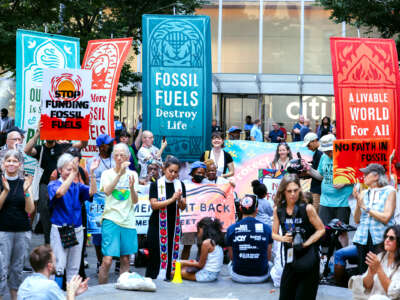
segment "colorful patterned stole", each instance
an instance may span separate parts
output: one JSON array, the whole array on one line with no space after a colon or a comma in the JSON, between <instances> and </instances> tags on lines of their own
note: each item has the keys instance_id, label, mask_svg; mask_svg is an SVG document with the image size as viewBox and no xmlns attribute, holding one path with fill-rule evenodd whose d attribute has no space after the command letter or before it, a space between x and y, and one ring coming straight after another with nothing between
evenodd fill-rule
<instances>
[{"instance_id":1,"label":"colorful patterned stole","mask_svg":"<svg viewBox=\"0 0 400 300\"><path fill-rule=\"evenodd\" d=\"M157 278L164 280L166 277L167 268L168 264L168 228L167 211L167 207L166 207L159 210L159 232L160 254L160 269L159 274ZM172 260L171 271L173 273L175 269L175 264L179 254L180 239L181 233L180 218L180 214L178 205L176 205L176 216L174 233L173 246ZM164 175L157 181L158 197L158 201L166 201L166 179ZM182 190L182 185L179 180L175 179L173 182L174 186L174 191ZM175 220L171 220L172 222Z\"/></svg>"}]
</instances>

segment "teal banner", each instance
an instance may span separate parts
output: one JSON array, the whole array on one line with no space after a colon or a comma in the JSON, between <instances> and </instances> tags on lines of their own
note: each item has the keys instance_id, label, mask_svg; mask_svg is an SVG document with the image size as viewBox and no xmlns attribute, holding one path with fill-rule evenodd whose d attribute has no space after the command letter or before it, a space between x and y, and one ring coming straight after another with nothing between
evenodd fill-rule
<instances>
[{"instance_id":1,"label":"teal banner","mask_svg":"<svg viewBox=\"0 0 400 300\"><path fill-rule=\"evenodd\" d=\"M35 133L40 115L41 95L41 91L43 80L43 69L64 69L68 68L73 69L80 68L80 52L79 39L75 38L32 31L22 30L17 30L16 47L17 52L16 85L16 103L15 124L19 127L27 130L25 142L32 138Z\"/></svg>"},{"instance_id":2,"label":"teal banner","mask_svg":"<svg viewBox=\"0 0 400 300\"><path fill-rule=\"evenodd\" d=\"M144 129L152 131L154 135L154 144L159 147L162 139L165 135L168 145L164 153L173 155L184 161L193 161L199 159L204 150L209 149L211 130L212 98L210 21L208 16L183 16L143 15L143 117Z\"/></svg>"}]
</instances>

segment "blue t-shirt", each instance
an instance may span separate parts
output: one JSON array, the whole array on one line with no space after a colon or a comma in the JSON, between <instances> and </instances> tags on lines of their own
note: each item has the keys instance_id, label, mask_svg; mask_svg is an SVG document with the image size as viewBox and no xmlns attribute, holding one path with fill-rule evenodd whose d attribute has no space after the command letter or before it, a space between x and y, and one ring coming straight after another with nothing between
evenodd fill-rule
<instances>
[{"instance_id":1,"label":"blue t-shirt","mask_svg":"<svg viewBox=\"0 0 400 300\"><path fill-rule=\"evenodd\" d=\"M253 128L253 124L247 124L247 122L244 126L244 130L247 131L249 131Z\"/></svg>"},{"instance_id":2,"label":"blue t-shirt","mask_svg":"<svg viewBox=\"0 0 400 300\"><path fill-rule=\"evenodd\" d=\"M298 134L294 133L293 136L293 141L296 142L296 141L300 141L300 134ZM296 123L293 127L293 129L297 129L301 130L302 126L300 123Z\"/></svg>"},{"instance_id":3,"label":"blue t-shirt","mask_svg":"<svg viewBox=\"0 0 400 300\"><path fill-rule=\"evenodd\" d=\"M300 140L303 141L304 141L304 139L305 135L311 131L309 127L307 126L302 126L302 128L300 130Z\"/></svg>"},{"instance_id":4,"label":"blue t-shirt","mask_svg":"<svg viewBox=\"0 0 400 300\"><path fill-rule=\"evenodd\" d=\"M259 142L263 142L262 131L257 127L259 126L253 126L250 132L250 136L254 138L254 140Z\"/></svg>"},{"instance_id":5,"label":"blue t-shirt","mask_svg":"<svg viewBox=\"0 0 400 300\"><path fill-rule=\"evenodd\" d=\"M226 238L226 245L232 247L233 254L232 263L233 271L237 274L245 276L262 276L268 274L268 245L272 243L271 227L258 221L252 217L247 217L230 226L227 231Z\"/></svg>"},{"instance_id":6,"label":"blue t-shirt","mask_svg":"<svg viewBox=\"0 0 400 300\"><path fill-rule=\"evenodd\" d=\"M280 129L276 131L274 130L270 131L269 135L269 139L270 139L272 143L280 143L281 141L282 140L278 140L278 137L284 138L284 134Z\"/></svg>"},{"instance_id":7,"label":"blue t-shirt","mask_svg":"<svg viewBox=\"0 0 400 300\"><path fill-rule=\"evenodd\" d=\"M333 161L330 157L325 154L323 154L319 162L318 171L323 177L321 185L321 190L320 205L331 207L349 207L348 200L349 197L352 193L353 189L352 185L348 185L340 189L335 188L333 184Z\"/></svg>"},{"instance_id":8,"label":"blue t-shirt","mask_svg":"<svg viewBox=\"0 0 400 300\"><path fill-rule=\"evenodd\" d=\"M89 191L89 186L79 183L72 183L70 187L64 196L57 198L55 196L58 189L63 183L59 180L54 180L49 183L48 188L48 193L50 202L50 206L53 211L51 219L51 223L59 226L68 225L73 225L74 227L78 227L82 225L81 203L90 200Z\"/></svg>"},{"instance_id":9,"label":"blue t-shirt","mask_svg":"<svg viewBox=\"0 0 400 300\"><path fill-rule=\"evenodd\" d=\"M49 279L40 273L34 273L26 278L20 286L18 290L18 300L65 300L66 298L65 294L59 287L55 281Z\"/></svg>"}]
</instances>

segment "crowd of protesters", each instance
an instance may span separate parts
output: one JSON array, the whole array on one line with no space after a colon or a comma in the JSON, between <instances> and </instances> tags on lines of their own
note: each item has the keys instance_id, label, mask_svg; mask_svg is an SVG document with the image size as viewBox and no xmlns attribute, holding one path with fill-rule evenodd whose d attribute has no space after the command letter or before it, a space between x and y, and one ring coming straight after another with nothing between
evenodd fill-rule
<instances>
[{"instance_id":1,"label":"crowd of protesters","mask_svg":"<svg viewBox=\"0 0 400 300\"><path fill-rule=\"evenodd\" d=\"M349 198L355 197L354 221L358 225L353 240L344 232L337 238L340 245L335 253L333 279L337 285L349 285L357 299L378 295L391 299L400 299L400 226L395 224L396 190L382 165L372 164L360 170L364 173L364 187L333 184L332 144L335 139L334 128L328 117L323 118L320 126L314 131L310 129L309 121L300 116L291 133L293 141L300 141L313 153L312 162L301 161L302 171L297 174L287 173L281 181L274 199L267 199L268 190L265 185L257 180L250 182L254 192L238 199L238 219L223 234L220 220L207 217L197 222L197 232L182 234L180 216L186 205L186 184L234 184L235 167L232 156L224 149L224 137L215 121L212 125L211 148L205 151L197 161L191 164L187 180L180 180L181 161L170 155L163 160L163 153L169 143L163 138L159 149L154 143L153 133L139 128L131 135L120 121L116 120L116 139L103 133L96 138L98 154L87 161L85 169L81 167L81 150L88 144L84 141L75 143L48 140L39 145L41 122L35 135L21 148L24 131L5 121L4 145L0 150L2 177L0 183L0 300L8 287L12 299L71 299L87 290L89 284L83 268L87 234L85 201L99 201L104 203L101 219L101 234L92 234L91 239L96 251L99 284L107 283L113 259L117 259L120 274L129 271L131 255L138 253L140 242L136 229L134 206L138 201L138 185L147 185L152 212L149 221L146 243L149 255L146 265L146 276L155 279L172 280L177 260L181 260L182 276L186 280L209 282L217 280L224 262L224 246L229 260L229 272L233 281L243 283L261 283L272 279L274 284L280 287L280 299L315 299L321 279L320 244L327 234L326 229L333 222L349 225L351 213ZM274 122L267 139L277 145L274 158L266 168L289 171L293 156L283 127ZM35 248L28 256L34 272L22 282L22 271L30 244L32 220L37 217L44 232L44 245ZM23 171L24 154L36 158L42 171L35 199L34 180ZM261 120L252 121L248 115L244 128L246 140L262 142ZM356 261L357 269L349 280L345 279L347 262L352 259ZM241 129L234 126L227 131L230 140L240 139ZM302 179L311 179L310 192L302 191ZM197 259L189 261L192 245L197 245ZM67 284L63 293L63 280Z\"/></svg>"}]
</instances>

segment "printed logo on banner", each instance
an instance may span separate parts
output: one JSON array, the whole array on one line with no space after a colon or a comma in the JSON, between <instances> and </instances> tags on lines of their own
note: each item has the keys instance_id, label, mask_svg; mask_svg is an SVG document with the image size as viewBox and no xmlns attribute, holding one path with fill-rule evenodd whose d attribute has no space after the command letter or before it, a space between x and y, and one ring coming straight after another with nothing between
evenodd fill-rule
<instances>
[{"instance_id":1,"label":"printed logo on banner","mask_svg":"<svg viewBox=\"0 0 400 300\"><path fill-rule=\"evenodd\" d=\"M113 137L115 136L114 127L114 106L117 88L121 69L129 52L130 47L132 42L132 38L123 38L119 39L99 40L89 41L87 47L82 65L82 69L92 70L92 88L91 99L92 103L91 108L91 123L89 127L89 136L88 145L82 153L84 157L93 157L98 151L96 144L96 138L102 134L107 134Z\"/></svg>"},{"instance_id":2,"label":"printed logo on banner","mask_svg":"<svg viewBox=\"0 0 400 300\"><path fill-rule=\"evenodd\" d=\"M143 116L144 128L153 132L155 145L159 146L164 135L168 144L164 154L173 154L184 160L192 160L197 159L209 144L211 129L211 82L210 22L208 17L200 16L161 16L143 15L143 99L149 99L143 103Z\"/></svg>"}]
</instances>

